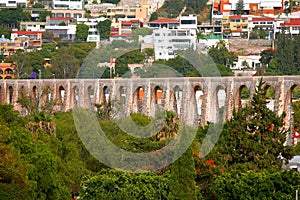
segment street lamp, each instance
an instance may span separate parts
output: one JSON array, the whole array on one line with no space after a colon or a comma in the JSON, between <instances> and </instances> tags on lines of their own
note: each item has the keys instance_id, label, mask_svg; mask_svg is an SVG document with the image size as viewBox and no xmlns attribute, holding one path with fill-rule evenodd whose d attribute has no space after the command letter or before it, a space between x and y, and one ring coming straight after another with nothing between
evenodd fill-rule
<instances>
[{"instance_id":1,"label":"street lamp","mask_svg":"<svg viewBox=\"0 0 300 200\"><path fill-rule=\"evenodd\" d=\"M54 73L53 75L52 73L53 78L55 79L56 78Z\"/></svg>"},{"instance_id":2,"label":"street lamp","mask_svg":"<svg viewBox=\"0 0 300 200\"><path fill-rule=\"evenodd\" d=\"M39 71L39 79L41 79L41 69L37 70Z\"/></svg>"}]
</instances>

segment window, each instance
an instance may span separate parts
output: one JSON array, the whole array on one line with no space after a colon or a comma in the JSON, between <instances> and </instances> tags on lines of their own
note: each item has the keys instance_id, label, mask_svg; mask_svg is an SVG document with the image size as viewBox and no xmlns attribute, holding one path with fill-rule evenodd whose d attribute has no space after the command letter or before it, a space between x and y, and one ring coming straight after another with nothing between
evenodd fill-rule
<instances>
[{"instance_id":1,"label":"window","mask_svg":"<svg viewBox=\"0 0 300 200\"><path fill-rule=\"evenodd\" d=\"M196 20L181 20L181 24L196 24Z\"/></svg>"},{"instance_id":2,"label":"window","mask_svg":"<svg viewBox=\"0 0 300 200\"><path fill-rule=\"evenodd\" d=\"M238 26L237 25L237 29L240 29L242 27Z\"/></svg>"},{"instance_id":3,"label":"window","mask_svg":"<svg viewBox=\"0 0 300 200\"><path fill-rule=\"evenodd\" d=\"M15 4L17 2L15 1L8 1L9 4Z\"/></svg>"},{"instance_id":4,"label":"window","mask_svg":"<svg viewBox=\"0 0 300 200\"><path fill-rule=\"evenodd\" d=\"M271 22L267 22L267 24L274 24Z\"/></svg>"},{"instance_id":5,"label":"window","mask_svg":"<svg viewBox=\"0 0 300 200\"><path fill-rule=\"evenodd\" d=\"M240 22L240 19L236 19L236 22Z\"/></svg>"},{"instance_id":6,"label":"window","mask_svg":"<svg viewBox=\"0 0 300 200\"><path fill-rule=\"evenodd\" d=\"M242 29L247 29L247 26L242 26Z\"/></svg>"},{"instance_id":7,"label":"window","mask_svg":"<svg viewBox=\"0 0 300 200\"><path fill-rule=\"evenodd\" d=\"M253 24L258 24L258 22L253 22Z\"/></svg>"},{"instance_id":8,"label":"window","mask_svg":"<svg viewBox=\"0 0 300 200\"><path fill-rule=\"evenodd\" d=\"M155 36L160 36L160 34L159 33L155 33Z\"/></svg>"}]
</instances>

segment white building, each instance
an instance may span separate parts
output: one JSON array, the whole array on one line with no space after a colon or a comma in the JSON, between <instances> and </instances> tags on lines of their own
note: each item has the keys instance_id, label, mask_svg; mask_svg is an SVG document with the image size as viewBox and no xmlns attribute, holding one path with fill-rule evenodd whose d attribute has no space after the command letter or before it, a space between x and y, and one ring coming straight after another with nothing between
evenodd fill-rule
<instances>
[{"instance_id":1,"label":"white building","mask_svg":"<svg viewBox=\"0 0 300 200\"><path fill-rule=\"evenodd\" d=\"M53 9L63 9L78 10L82 10L83 8L83 0L52 0L52 5Z\"/></svg>"},{"instance_id":2,"label":"white building","mask_svg":"<svg viewBox=\"0 0 300 200\"><path fill-rule=\"evenodd\" d=\"M189 48L196 49L197 35L196 37L197 27L197 17L194 15L190 15L188 16L180 16L178 20L162 18L153 21L148 23L149 28L153 29L153 34L150 36L140 37L138 41L142 42L142 46L149 46L153 43L155 55L155 60L163 59L164 60L168 60L174 58L177 50L185 50Z\"/></svg>"},{"instance_id":3,"label":"white building","mask_svg":"<svg viewBox=\"0 0 300 200\"><path fill-rule=\"evenodd\" d=\"M20 30L27 31L45 31L45 28L46 22L20 22Z\"/></svg>"},{"instance_id":4,"label":"white building","mask_svg":"<svg viewBox=\"0 0 300 200\"><path fill-rule=\"evenodd\" d=\"M257 55L250 55L246 56L238 56L238 60L236 63L235 61L232 67L231 65L231 69L235 70L248 69L256 69L256 67L260 67L260 60L261 56Z\"/></svg>"},{"instance_id":5,"label":"white building","mask_svg":"<svg viewBox=\"0 0 300 200\"><path fill-rule=\"evenodd\" d=\"M4 7L15 8L19 6L22 7L24 6L27 7L27 0L0 0L0 7Z\"/></svg>"},{"instance_id":6,"label":"white building","mask_svg":"<svg viewBox=\"0 0 300 200\"><path fill-rule=\"evenodd\" d=\"M190 48L196 49L196 30L192 29L169 29L163 28L161 29L157 29L153 30L153 39L155 56L155 60L161 59L166 60L173 58L176 56L176 50L184 50Z\"/></svg>"},{"instance_id":7,"label":"white building","mask_svg":"<svg viewBox=\"0 0 300 200\"><path fill-rule=\"evenodd\" d=\"M96 19L90 18L85 18L77 19L77 24L84 24L88 26L89 26L88 36L87 38L87 42L99 42L100 40L100 36L96 27L96 26L98 23L98 22L106 20L106 18L102 17L100 18L94 18Z\"/></svg>"},{"instance_id":8,"label":"white building","mask_svg":"<svg viewBox=\"0 0 300 200\"><path fill-rule=\"evenodd\" d=\"M187 16L180 16L179 20L180 24L180 26L178 26L182 29L197 29L197 16L195 15L191 15Z\"/></svg>"}]
</instances>

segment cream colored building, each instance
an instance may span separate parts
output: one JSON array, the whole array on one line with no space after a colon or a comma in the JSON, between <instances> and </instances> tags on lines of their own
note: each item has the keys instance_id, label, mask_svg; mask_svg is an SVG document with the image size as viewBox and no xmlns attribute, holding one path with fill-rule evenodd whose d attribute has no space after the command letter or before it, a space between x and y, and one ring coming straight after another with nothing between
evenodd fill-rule
<instances>
[{"instance_id":1,"label":"cream colored building","mask_svg":"<svg viewBox=\"0 0 300 200\"><path fill-rule=\"evenodd\" d=\"M107 8L106 12L107 18L108 18L113 21L116 20L125 20L138 19L142 21L142 22L146 22L149 18L151 14L151 4L142 2L139 6L129 6L113 7Z\"/></svg>"}]
</instances>

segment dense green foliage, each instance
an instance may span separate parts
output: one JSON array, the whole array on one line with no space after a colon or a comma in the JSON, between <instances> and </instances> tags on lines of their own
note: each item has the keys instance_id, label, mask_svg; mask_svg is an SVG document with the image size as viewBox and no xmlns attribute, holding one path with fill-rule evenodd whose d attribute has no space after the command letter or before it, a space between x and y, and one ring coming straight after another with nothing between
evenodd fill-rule
<instances>
[{"instance_id":1,"label":"dense green foliage","mask_svg":"<svg viewBox=\"0 0 300 200\"><path fill-rule=\"evenodd\" d=\"M157 61L153 62L160 65L167 66L171 69L176 71L180 76L189 77L193 77L204 76L202 77L211 76L232 76L233 74L229 67L226 66L215 61L214 58L217 60L220 57L215 57L215 52L210 54L212 54L213 55L212 60L208 57L205 55L189 50L182 52L179 54L183 56L178 56L173 59L170 59L166 61L162 60ZM217 50L217 55L222 56L225 60L226 53L222 52L221 50ZM160 74L159 70L155 73ZM152 76L147 76L150 77L154 77Z\"/></svg>"},{"instance_id":2,"label":"dense green foliage","mask_svg":"<svg viewBox=\"0 0 300 200\"><path fill-rule=\"evenodd\" d=\"M46 21L46 17L49 15L51 15L51 11L43 10L44 11L40 11L39 16L39 21L44 22Z\"/></svg>"},{"instance_id":3,"label":"dense green foliage","mask_svg":"<svg viewBox=\"0 0 300 200\"><path fill-rule=\"evenodd\" d=\"M10 28L6 28L2 25L0 25L0 36L2 37L3 34L5 38L10 38L11 34L11 29Z\"/></svg>"},{"instance_id":4,"label":"dense green foliage","mask_svg":"<svg viewBox=\"0 0 300 200\"><path fill-rule=\"evenodd\" d=\"M0 144L1 152L0 177L1 199L70 199L72 193L78 193L79 189L79 183L83 176L90 173L85 162L90 156L86 152L77 135L75 129L70 113L64 113L58 114L53 118L42 113L36 113L25 118L20 116L18 112L12 110L12 106L8 105L0 105L1 112L0 117L1 132L0 134L1 140Z\"/></svg>"},{"instance_id":5,"label":"dense green foliage","mask_svg":"<svg viewBox=\"0 0 300 200\"><path fill-rule=\"evenodd\" d=\"M217 45L210 48L208 52L209 56L213 59L213 61L217 64L223 65L228 67L229 66L233 64L233 62L237 60L237 58L233 53L228 50L226 46L225 41L220 41Z\"/></svg>"},{"instance_id":6,"label":"dense green foliage","mask_svg":"<svg viewBox=\"0 0 300 200\"><path fill-rule=\"evenodd\" d=\"M16 77L21 78L27 78L33 72L39 73L38 72L40 69L41 71L42 78L53 78L54 73L56 78L75 78L79 70L80 65L84 60L92 49L95 47L95 43L90 43L82 42L78 41L69 46L64 46L60 48L56 49L55 44L43 44L42 49L38 51L26 52L18 51L5 61L8 62L14 62L16 67L15 69L16 73ZM45 61L44 58L50 58L52 66L51 68L44 68Z\"/></svg>"},{"instance_id":7,"label":"dense green foliage","mask_svg":"<svg viewBox=\"0 0 300 200\"><path fill-rule=\"evenodd\" d=\"M110 37L111 23L112 23L111 20L105 19L107 20L101 21L96 25L96 29L97 28L100 35L100 38L106 38L106 39Z\"/></svg>"},{"instance_id":8,"label":"dense green foliage","mask_svg":"<svg viewBox=\"0 0 300 200\"><path fill-rule=\"evenodd\" d=\"M230 121L226 122L221 136L212 154L219 155L215 159L217 164L221 164L228 169L258 170L280 170L282 163L280 156L282 156L286 159L290 159L293 154L291 147L284 145L286 138L286 131L282 128L284 124L283 120L286 115L283 115L278 117L275 112L271 112L267 107L266 95L266 91L261 88L263 83L262 81L254 95L250 106L242 109L235 113Z\"/></svg>"},{"instance_id":9,"label":"dense green foliage","mask_svg":"<svg viewBox=\"0 0 300 200\"><path fill-rule=\"evenodd\" d=\"M225 173L222 175L217 177L212 188L213 193L218 199L223 200L229 200L252 199L271 199L290 200L294 199L296 190L300 189L299 181L300 183L300 176L299 172L291 171L282 171L271 173L267 171L258 173L259 172L249 171L241 173L237 171L233 171L230 173Z\"/></svg>"},{"instance_id":10,"label":"dense green foliage","mask_svg":"<svg viewBox=\"0 0 300 200\"><path fill-rule=\"evenodd\" d=\"M22 21L29 20L26 15L21 8L17 8L15 9L1 9L0 12L0 25L4 26L5 27L17 28L18 26L18 22Z\"/></svg>"},{"instance_id":11,"label":"dense green foliage","mask_svg":"<svg viewBox=\"0 0 300 200\"><path fill-rule=\"evenodd\" d=\"M169 190L169 183L167 175L159 176L155 173L134 173L124 172L116 170L101 170L99 173L83 182L83 188L80 194L80 198L84 200L102 199L111 200L121 200L144 199L142 200L159 199L166 200L168 196Z\"/></svg>"},{"instance_id":12,"label":"dense green foliage","mask_svg":"<svg viewBox=\"0 0 300 200\"><path fill-rule=\"evenodd\" d=\"M300 74L299 68L300 64L300 36L298 35L293 35L289 34L280 33L276 35L275 48L275 52L268 52L264 51L262 52L262 56L267 58L268 62L262 64L268 64L266 69L267 75L296 75Z\"/></svg>"}]
</instances>

